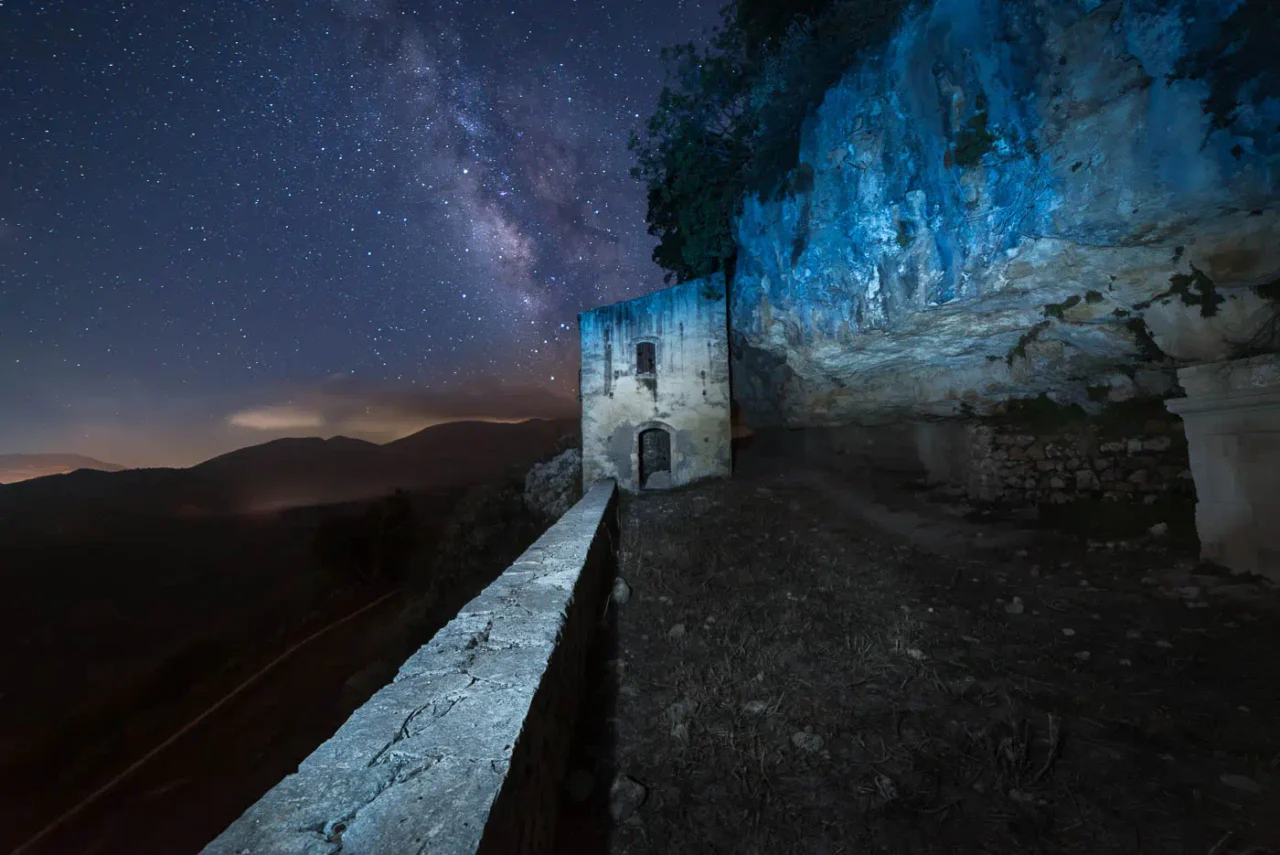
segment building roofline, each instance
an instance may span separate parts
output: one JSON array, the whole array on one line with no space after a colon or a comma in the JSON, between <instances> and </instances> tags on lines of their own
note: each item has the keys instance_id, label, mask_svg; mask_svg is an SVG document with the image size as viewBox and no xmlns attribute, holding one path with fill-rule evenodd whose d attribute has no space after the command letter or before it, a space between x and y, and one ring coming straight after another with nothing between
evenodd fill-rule
<instances>
[{"instance_id":1,"label":"building roofline","mask_svg":"<svg viewBox=\"0 0 1280 855\"><path fill-rule=\"evenodd\" d=\"M701 277L661 288L639 296L596 306L578 313L579 320L585 315L631 303L635 303L652 298L659 294L694 285L717 276L723 276L723 273L713 273L708 276Z\"/></svg>"}]
</instances>

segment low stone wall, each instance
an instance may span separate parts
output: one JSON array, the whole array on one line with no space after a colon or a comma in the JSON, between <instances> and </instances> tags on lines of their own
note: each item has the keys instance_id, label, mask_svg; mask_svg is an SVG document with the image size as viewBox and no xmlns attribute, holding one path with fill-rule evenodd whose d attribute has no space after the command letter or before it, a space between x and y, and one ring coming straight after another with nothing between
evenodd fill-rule
<instances>
[{"instance_id":1,"label":"low stone wall","mask_svg":"<svg viewBox=\"0 0 1280 855\"><path fill-rule=\"evenodd\" d=\"M1182 423L1178 417L1161 412L1159 417L1120 420L1122 425L1099 418L1073 417L1059 426L1034 426L1012 420L1006 423L953 420L874 426L854 425L759 431L738 461L746 470L759 458L796 461L849 473L891 472L937 484L952 484L972 500L1030 505L1066 504L1082 500L1153 504L1167 500L1186 503L1194 500L1195 490Z\"/></svg>"},{"instance_id":2,"label":"low stone wall","mask_svg":"<svg viewBox=\"0 0 1280 855\"><path fill-rule=\"evenodd\" d=\"M1047 435L977 424L970 429L969 463L966 490L971 499L1040 504L1063 504L1082 499L1096 499L1153 504L1166 497L1191 499L1195 493L1188 462L1186 440L1179 419L1150 420L1140 434L1108 436L1088 424Z\"/></svg>"},{"instance_id":3,"label":"low stone wall","mask_svg":"<svg viewBox=\"0 0 1280 855\"><path fill-rule=\"evenodd\" d=\"M558 793L583 687L586 655L612 579L617 537L616 486L609 481L598 483L507 570L401 667L397 677L351 716L338 732L203 850L208 855L238 855L432 852L444 855L548 852L553 846Z\"/></svg>"}]
</instances>

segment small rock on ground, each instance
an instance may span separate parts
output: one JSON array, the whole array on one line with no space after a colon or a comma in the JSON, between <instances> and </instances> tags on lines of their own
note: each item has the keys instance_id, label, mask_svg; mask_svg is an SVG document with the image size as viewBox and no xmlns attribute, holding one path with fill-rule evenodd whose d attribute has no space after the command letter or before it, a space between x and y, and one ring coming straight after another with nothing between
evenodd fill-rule
<instances>
[{"instance_id":1,"label":"small rock on ground","mask_svg":"<svg viewBox=\"0 0 1280 855\"><path fill-rule=\"evenodd\" d=\"M615 822L622 822L631 817L644 802L647 796L647 788L636 779L623 775L618 775L615 779L610 789L610 813Z\"/></svg>"}]
</instances>

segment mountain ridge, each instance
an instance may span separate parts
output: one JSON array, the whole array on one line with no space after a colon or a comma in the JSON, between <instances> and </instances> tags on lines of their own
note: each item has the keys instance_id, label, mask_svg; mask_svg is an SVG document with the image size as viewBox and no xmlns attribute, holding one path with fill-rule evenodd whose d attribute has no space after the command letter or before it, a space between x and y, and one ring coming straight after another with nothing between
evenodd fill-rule
<instances>
[{"instance_id":1,"label":"mountain ridge","mask_svg":"<svg viewBox=\"0 0 1280 855\"><path fill-rule=\"evenodd\" d=\"M577 419L531 419L519 422L460 421L434 425L403 438L382 444L346 437L287 437L237 449L184 468L155 467L104 471L85 468L0 485L0 518L13 525L61 516L218 514L274 511L292 507L369 499L403 490L462 488L502 476L552 454L565 436L577 433Z\"/></svg>"}]
</instances>

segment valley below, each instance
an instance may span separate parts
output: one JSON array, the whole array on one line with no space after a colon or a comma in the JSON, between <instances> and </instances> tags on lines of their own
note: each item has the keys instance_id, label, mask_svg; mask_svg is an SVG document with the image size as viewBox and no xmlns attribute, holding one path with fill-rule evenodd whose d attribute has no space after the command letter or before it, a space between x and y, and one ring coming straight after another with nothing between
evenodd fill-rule
<instances>
[{"instance_id":1,"label":"valley below","mask_svg":"<svg viewBox=\"0 0 1280 855\"><path fill-rule=\"evenodd\" d=\"M0 850L9 852L196 852L301 761L375 691L393 678L400 663L519 555L540 530L520 491L523 470L554 447L561 424L550 422L515 431L499 428L509 441L503 454L476 441L476 453L489 457L477 476L373 494L368 479L345 482L352 500L233 511L207 506L193 511L173 485L194 483L193 469L73 473L0 488L0 628L0 791ZM222 496L249 484L258 493L327 495L303 476L324 470L324 461L299 456L271 474L269 445L237 452L253 464L223 479ZM465 470L467 455L455 451L452 473ZM329 478L330 496L343 488L342 478Z\"/></svg>"}]
</instances>

